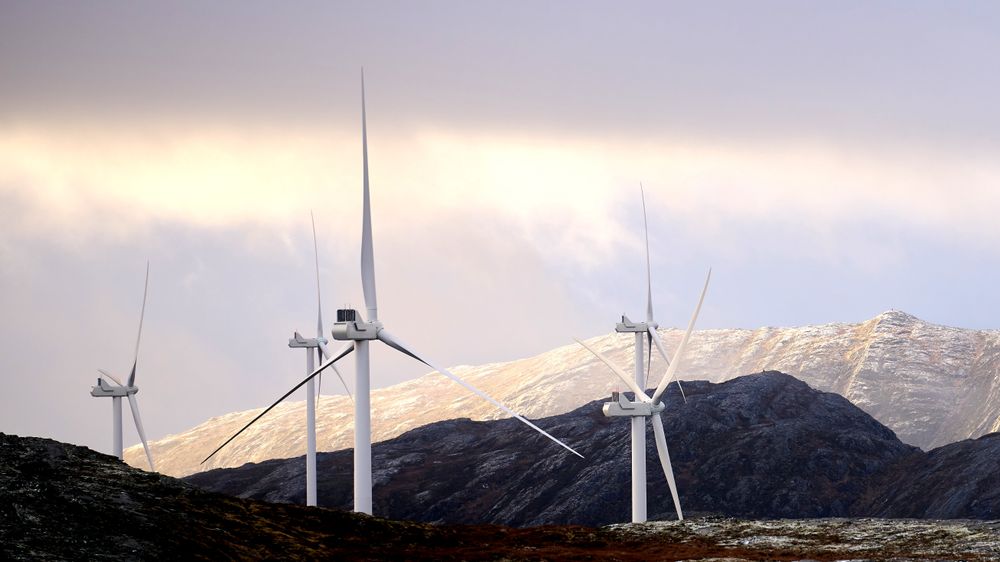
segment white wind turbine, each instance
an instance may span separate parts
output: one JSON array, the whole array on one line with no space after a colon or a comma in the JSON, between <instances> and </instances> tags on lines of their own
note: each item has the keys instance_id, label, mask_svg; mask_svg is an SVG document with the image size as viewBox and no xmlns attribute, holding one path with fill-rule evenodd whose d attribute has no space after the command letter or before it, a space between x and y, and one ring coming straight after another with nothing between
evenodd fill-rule
<instances>
[{"instance_id":1,"label":"white wind turbine","mask_svg":"<svg viewBox=\"0 0 1000 562\"><path fill-rule=\"evenodd\" d=\"M322 373L317 379L310 377L306 385L306 505L311 506L317 506L316 455L316 410L319 398ZM323 333L318 253L318 243L316 234L314 218L310 212L314 245L314 253L316 273L317 307L318 312L317 321L317 336L313 338L304 338L298 331L294 332L293 337L288 340L288 347L293 348L304 348L306 352L306 373L312 373L314 369L314 350L318 350L321 360L330 356ZM346 392L351 397L350 391L336 366L331 364L331 366L343 385Z\"/></svg>"},{"instance_id":2,"label":"white wind turbine","mask_svg":"<svg viewBox=\"0 0 1000 562\"><path fill-rule=\"evenodd\" d=\"M201 462L206 461L293 392L323 370L351 352L356 350L355 409L354 484L354 511L372 514L371 421L369 341L378 340L439 372L478 396L488 401L572 453L583 458L579 453L506 406L447 370L436 366L410 349L386 330L378 319L377 311L370 201L364 80L362 74L362 119L363 199L361 260L362 285L367 312L367 321L360 318L355 309L342 309L337 311L337 320L331 333L335 339L354 343L331 357L306 378L251 421Z\"/></svg>"},{"instance_id":3,"label":"white wind turbine","mask_svg":"<svg viewBox=\"0 0 1000 562\"><path fill-rule=\"evenodd\" d=\"M627 417L631 418L632 521L637 523L647 521L646 486L646 419L651 418L658 455L669 487L678 519L684 520L671 465L661 416L664 406L660 399L674 376L687 345L705 296L711 276L710 268L697 305L684 336L672 359L668 358L662 342L656 330L658 326L653 317L648 237L648 228L643 194L644 226L646 231L647 279L647 309L645 322L633 322L624 315L615 328L618 333L635 333L635 350L634 377L630 377L601 353L580 340L575 340L610 368L635 394L635 402L630 402L620 393L613 393L611 402L604 404L602 411L606 417ZM646 392L643 364L643 342L647 337L670 366L650 397Z\"/></svg>"},{"instance_id":4,"label":"white wind turbine","mask_svg":"<svg viewBox=\"0 0 1000 562\"><path fill-rule=\"evenodd\" d=\"M92 387L91 396L96 397L111 397L113 408L113 452L119 459L123 459L122 426L122 411L121 398L126 397L129 403L136 429L142 442L151 470L155 471L155 465L145 435L138 408L137 399L135 395L138 391L138 387L134 384L135 380L138 354L148 288L149 266L147 261L145 286L133 364L127 383L122 385L121 380L105 370L97 370L103 375L113 381L117 385L111 385L102 377L98 378L97 385Z\"/></svg>"}]
</instances>

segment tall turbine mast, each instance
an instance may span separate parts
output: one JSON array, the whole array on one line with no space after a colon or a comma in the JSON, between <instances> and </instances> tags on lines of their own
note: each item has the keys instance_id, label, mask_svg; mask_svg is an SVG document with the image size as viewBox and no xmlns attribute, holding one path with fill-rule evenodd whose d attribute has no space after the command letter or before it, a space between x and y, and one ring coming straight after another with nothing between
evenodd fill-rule
<instances>
[{"instance_id":1,"label":"tall turbine mast","mask_svg":"<svg viewBox=\"0 0 1000 562\"><path fill-rule=\"evenodd\" d=\"M317 506L316 425L316 412L322 373L316 378L308 377L306 383L306 506ZM298 331L294 332L293 337L288 340L288 347L293 348L303 348L306 352L306 373L311 374L315 369L314 354L319 356L321 363L324 355L330 355L326 347L327 340L323 338L321 295L319 271L318 246L314 217L310 212L313 236L316 277L317 305L317 336L313 338L304 338ZM336 366L331 365L350 397L351 393Z\"/></svg>"},{"instance_id":2,"label":"tall turbine mast","mask_svg":"<svg viewBox=\"0 0 1000 562\"><path fill-rule=\"evenodd\" d=\"M152 454L147 442L138 407L136 394L139 390L135 383L138 355L144 317L144 313L148 291L149 269L149 264L147 261L144 290L133 362L126 384L122 383L120 379L107 371L98 369L102 376L97 379L97 384L92 387L91 393L92 397L112 397L112 432L113 454L123 460L122 419L122 405L121 400L124 396L128 400L134 423L142 443L151 470L156 470ZM110 384L104 377L109 379L116 384Z\"/></svg>"},{"instance_id":3,"label":"tall turbine mast","mask_svg":"<svg viewBox=\"0 0 1000 562\"><path fill-rule=\"evenodd\" d=\"M604 404L602 411L607 417L629 417L631 422L632 522L643 522L647 520L646 479L646 418L652 420L658 456L666 478L678 519L682 521L683 515L671 465L660 413L665 407L661 400L663 393L673 378L687 345L705 296L711 276L710 269L696 307L685 334L672 359L669 359L657 331L658 324L654 321L651 286L651 272L648 230L644 192L640 183L646 246L647 312L645 322L633 322L624 314L615 329L620 333L633 333L635 337L634 372L632 378L599 352L580 340L576 340L609 368L635 395L634 401L630 401L620 392L612 392L612 401ZM645 339L650 346L650 364L652 347L655 346L668 365L668 369L651 397L646 392L646 379L643 372L643 346Z\"/></svg>"},{"instance_id":4,"label":"tall turbine mast","mask_svg":"<svg viewBox=\"0 0 1000 562\"><path fill-rule=\"evenodd\" d=\"M494 405L565 449L582 458L579 453L492 397L445 369L437 366L389 333L378 319L377 312L367 149L367 135L363 72L362 75L362 150L363 172L363 203L361 257L361 273L364 296L368 316L366 321L352 309L337 310L337 319L332 332L334 339L354 343L337 355L330 358L284 395L216 449L202 463L209 459L293 392L340 359L353 351L356 358L355 392L354 491L354 509L358 512L372 514L370 371L369 342L377 340L421 362Z\"/></svg>"}]
</instances>

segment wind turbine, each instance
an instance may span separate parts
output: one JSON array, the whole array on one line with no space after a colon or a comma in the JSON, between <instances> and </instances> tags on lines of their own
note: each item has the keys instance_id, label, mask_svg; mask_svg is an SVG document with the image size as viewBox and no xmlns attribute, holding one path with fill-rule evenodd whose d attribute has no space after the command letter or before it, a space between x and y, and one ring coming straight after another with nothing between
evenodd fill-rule
<instances>
[{"instance_id":1,"label":"wind turbine","mask_svg":"<svg viewBox=\"0 0 1000 562\"><path fill-rule=\"evenodd\" d=\"M121 397L127 397L136 429L142 442L151 471L155 471L154 461L146 439L138 408L137 399L135 395L138 391L138 387L134 384L135 380L138 354L148 288L149 266L147 261L145 286L133 364L131 371L126 384L122 384L121 380L105 370L97 369L101 374L117 384L111 385L102 377L98 378L97 385L92 387L91 393L92 397L111 397L113 409L113 452L119 459L123 459L122 428L122 412Z\"/></svg>"},{"instance_id":2,"label":"wind turbine","mask_svg":"<svg viewBox=\"0 0 1000 562\"><path fill-rule=\"evenodd\" d=\"M609 367L635 394L635 401L630 401L618 392L612 393L612 401L604 404L602 411L606 417L630 417L631 424L632 522L645 522L647 518L646 485L646 419L651 418L658 455L671 493L678 520L684 520L670 460L660 413L665 408L660 399L673 378L687 345L705 296L711 276L710 269L698 302L685 334L672 359L668 358L662 342L656 330L658 326L653 317L648 237L648 227L643 192L643 212L646 235L647 279L647 306L645 322L633 322L624 315L615 328L618 333L635 333L635 350L634 377L629 377L624 371L595 349L578 339L576 341ZM657 349L670 366L650 397L646 392L643 364L643 342L647 338Z\"/></svg>"},{"instance_id":3,"label":"wind turbine","mask_svg":"<svg viewBox=\"0 0 1000 562\"><path fill-rule=\"evenodd\" d=\"M310 377L306 385L306 441L307 445L306 460L306 506L317 506L316 455L316 409L319 398L318 388L321 384L321 373L318 380ZM298 331L294 332L293 337L288 340L288 347L293 348L304 348L306 352L306 373L312 373L314 369L314 349L319 354L321 359L330 355L326 346L327 340L323 338L322 314L318 254L318 243L316 234L314 218L310 212L311 216L316 274L317 306L318 313L317 320L317 336L313 338L304 338ZM331 363L331 366L343 385L349 397L352 395L337 367Z\"/></svg>"},{"instance_id":4,"label":"wind turbine","mask_svg":"<svg viewBox=\"0 0 1000 562\"><path fill-rule=\"evenodd\" d=\"M353 343L329 359L210 454L202 463L210 458L289 395L323 370L351 352L356 352L356 371L355 382L354 511L372 515L371 420L369 342L377 340L417 360L454 381L478 396L486 400L567 450L583 459L579 453L492 397L445 369L434 365L427 359L419 355L386 330L378 319L375 280L369 180L364 78L362 73L362 145L363 167L363 204L361 258L361 274L364 298L367 311L367 322L353 309L339 309L332 333L334 339Z\"/></svg>"}]
</instances>

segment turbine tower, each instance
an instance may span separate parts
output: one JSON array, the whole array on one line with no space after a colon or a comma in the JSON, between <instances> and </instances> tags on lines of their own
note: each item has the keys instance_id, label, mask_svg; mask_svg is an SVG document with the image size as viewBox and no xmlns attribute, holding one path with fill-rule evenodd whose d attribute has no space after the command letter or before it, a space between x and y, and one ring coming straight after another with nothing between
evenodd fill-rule
<instances>
[{"instance_id":1,"label":"turbine tower","mask_svg":"<svg viewBox=\"0 0 1000 562\"><path fill-rule=\"evenodd\" d=\"M139 391L135 384L136 368L147 294L148 290L149 266L147 261L145 286L133 364L127 383L123 384L119 378L104 370L98 369L100 373L116 384L110 385L103 377L99 377L96 385L92 387L91 396L101 398L108 397L112 398L113 428L112 432L113 452L119 459L123 459L122 426L122 409L121 398L126 397L129 403L136 429L142 442L151 471L155 471L154 461L146 439L135 394Z\"/></svg>"},{"instance_id":2,"label":"turbine tower","mask_svg":"<svg viewBox=\"0 0 1000 562\"><path fill-rule=\"evenodd\" d=\"M612 393L612 401L604 404L602 411L606 417L629 417L631 422L631 434L632 522L645 522L647 518L646 437L646 420L651 419L659 459L671 493L678 520L684 520L671 465L660 413L665 408L660 399L674 376L688 342L704 299L711 276L710 268L697 305L684 336L672 359L668 358L665 348L656 330L658 325L654 319L652 300L648 232L644 197L642 193L647 265L647 306L645 322L632 322L625 314L615 328L618 333L633 333L635 338L634 372L632 378L595 349L578 339L576 341L609 367L635 394L635 401L630 401L619 392ZM649 364L653 345L668 363L668 370L657 386L652 396L647 395L645 388L648 371L644 372L643 342L647 339L650 346ZM682 396L683 390L677 380Z\"/></svg>"},{"instance_id":3,"label":"turbine tower","mask_svg":"<svg viewBox=\"0 0 1000 562\"><path fill-rule=\"evenodd\" d=\"M306 384L306 506L317 506L316 455L316 410L319 399L319 390L321 386L321 373L316 379L310 378ZM318 243L316 234L314 218L310 212L311 216L316 274L317 306L318 313L317 320L317 337L305 339L298 331L294 332L293 337L288 340L288 347L293 348L304 348L306 352L306 373L312 373L315 367L314 358L314 349L320 356L320 361L324 356L329 357L329 352L325 344L329 342L323 338L322 314L318 254ZM350 398L351 393L335 364L331 366L343 385Z\"/></svg>"},{"instance_id":4,"label":"turbine tower","mask_svg":"<svg viewBox=\"0 0 1000 562\"><path fill-rule=\"evenodd\" d=\"M202 463L209 459L293 392L343 357L354 351L356 355L355 395L354 508L356 512L372 514L371 424L369 343L377 340L417 360L469 390L579 457L584 457L567 445L503 404L444 368L436 366L404 344L395 336L390 334L379 320L376 296L369 182L364 78L362 73L362 130L363 198L361 259L362 285L368 320L362 319L354 309L337 310L337 320L332 331L333 339L352 342L346 348L328 359L314 371L211 453Z\"/></svg>"}]
</instances>

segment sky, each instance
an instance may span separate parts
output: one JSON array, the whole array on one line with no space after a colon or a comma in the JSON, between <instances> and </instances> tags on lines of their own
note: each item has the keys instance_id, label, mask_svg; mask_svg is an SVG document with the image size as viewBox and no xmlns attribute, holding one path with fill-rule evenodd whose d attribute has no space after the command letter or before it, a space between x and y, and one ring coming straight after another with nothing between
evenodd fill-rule
<instances>
[{"instance_id":1,"label":"sky","mask_svg":"<svg viewBox=\"0 0 1000 562\"><path fill-rule=\"evenodd\" d=\"M0 0L0 380L0 432L49 437L110 451L111 405L88 394L100 368L126 374L131 365L147 260L151 279L136 380L146 434L157 439L225 413L267 405L304 375L303 351L286 348L293 331L314 335L317 309L310 212L315 213L325 329L341 305L363 309L359 270L361 207L360 76L366 79L375 253L380 316L393 333L441 365L477 364L518 359L610 331L620 313L642 318L646 303L640 181L646 190L656 319L664 326L685 325L709 266L714 272L699 328L745 328L862 321L895 308L939 324L996 330L1000 273L1000 105L1000 6L992 2L849 1L825 2L465 2L29 2ZM373 354L373 387L387 386L428 372L410 359L379 348ZM126 412L126 445L138 442ZM343 392L327 377L323 392ZM12 390L30 382L31 394Z\"/></svg>"}]
</instances>

